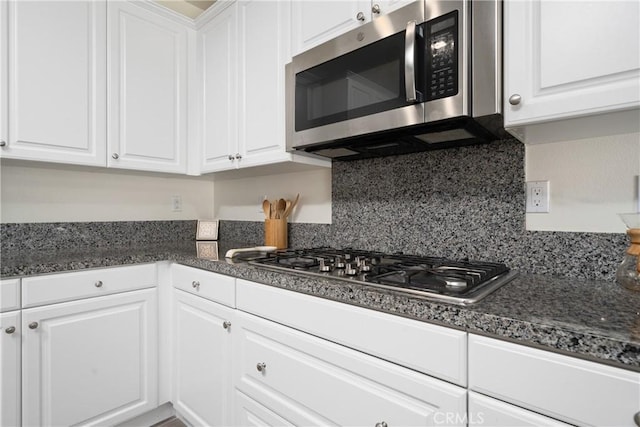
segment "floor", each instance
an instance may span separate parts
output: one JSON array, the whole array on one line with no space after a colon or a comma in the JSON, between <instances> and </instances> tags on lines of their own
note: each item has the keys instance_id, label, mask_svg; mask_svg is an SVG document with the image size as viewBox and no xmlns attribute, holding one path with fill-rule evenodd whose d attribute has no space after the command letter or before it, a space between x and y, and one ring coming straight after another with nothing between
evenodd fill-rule
<instances>
[{"instance_id":1,"label":"floor","mask_svg":"<svg viewBox=\"0 0 640 427\"><path fill-rule=\"evenodd\" d=\"M174 416L174 417L169 418L158 423L152 426L153 427L187 427L182 421Z\"/></svg>"}]
</instances>

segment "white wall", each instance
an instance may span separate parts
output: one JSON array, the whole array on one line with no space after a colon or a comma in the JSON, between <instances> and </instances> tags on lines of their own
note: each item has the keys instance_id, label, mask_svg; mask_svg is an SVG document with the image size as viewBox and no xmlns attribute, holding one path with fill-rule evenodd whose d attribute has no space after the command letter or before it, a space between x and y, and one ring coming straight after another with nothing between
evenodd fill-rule
<instances>
[{"instance_id":1,"label":"white wall","mask_svg":"<svg viewBox=\"0 0 640 427\"><path fill-rule=\"evenodd\" d=\"M25 222L64 222L209 219L213 218L214 210L213 177L191 177L94 168L87 168L31 162L12 162L4 160L0 164L0 223ZM171 198L174 194L182 197L182 212L171 212Z\"/></svg>"},{"instance_id":2,"label":"white wall","mask_svg":"<svg viewBox=\"0 0 640 427\"><path fill-rule=\"evenodd\" d=\"M300 200L288 222L301 223L331 223L331 168L291 164L252 169L247 171L236 171L216 175L215 182L215 213L217 218L229 220L262 221L265 217L261 207L262 201L264 196L271 200L282 198L293 200L299 192Z\"/></svg>"},{"instance_id":3,"label":"white wall","mask_svg":"<svg viewBox=\"0 0 640 427\"><path fill-rule=\"evenodd\" d=\"M526 174L526 181L550 180L550 213L526 214L527 229L533 230L591 232L622 232L626 230L624 223L618 218L617 213L636 212L638 208L638 177L640 173L640 134L636 133L607 137L526 146L525 152Z\"/></svg>"}]
</instances>

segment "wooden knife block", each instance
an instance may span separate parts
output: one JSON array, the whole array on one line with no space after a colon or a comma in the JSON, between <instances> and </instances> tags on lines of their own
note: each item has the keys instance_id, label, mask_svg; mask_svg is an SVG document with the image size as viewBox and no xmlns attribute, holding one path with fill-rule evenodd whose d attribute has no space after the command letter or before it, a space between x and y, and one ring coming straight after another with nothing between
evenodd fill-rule
<instances>
[{"instance_id":1,"label":"wooden knife block","mask_svg":"<svg viewBox=\"0 0 640 427\"><path fill-rule=\"evenodd\" d=\"M282 219L265 219L265 246L274 246L279 249L286 249L288 246L288 230L287 228L288 224L286 218Z\"/></svg>"}]
</instances>

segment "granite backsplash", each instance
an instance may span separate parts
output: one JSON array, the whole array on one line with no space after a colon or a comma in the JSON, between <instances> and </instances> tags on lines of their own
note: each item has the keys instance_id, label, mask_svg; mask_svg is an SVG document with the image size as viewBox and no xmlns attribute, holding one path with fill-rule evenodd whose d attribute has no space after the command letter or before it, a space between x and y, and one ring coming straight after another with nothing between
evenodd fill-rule
<instances>
[{"instance_id":1,"label":"granite backsplash","mask_svg":"<svg viewBox=\"0 0 640 427\"><path fill-rule=\"evenodd\" d=\"M503 262L525 273L544 274L613 281L617 266L628 243L625 233L588 233L525 231L525 216L524 145L513 138L489 144L405 155L345 162L334 162L332 170L332 224L289 224L290 247L309 247L325 245L383 251ZM248 241L262 241L262 222L224 221L219 228L222 236L246 237L255 233Z\"/></svg>"},{"instance_id":2,"label":"granite backsplash","mask_svg":"<svg viewBox=\"0 0 640 427\"><path fill-rule=\"evenodd\" d=\"M555 275L589 279L614 280L615 271L627 244L625 233L585 233L525 231L524 145L512 139L483 145L348 162L334 162L332 172L332 224L289 224L289 247L316 247L321 246L350 247L362 249L504 262L510 267L526 273ZM194 221L160 221L0 224L0 249L2 254L20 251L121 247L162 242L183 242L195 239L196 225ZM263 223L259 221L235 221L221 220L219 231L219 240L250 246L263 243Z\"/></svg>"}]
</instances>

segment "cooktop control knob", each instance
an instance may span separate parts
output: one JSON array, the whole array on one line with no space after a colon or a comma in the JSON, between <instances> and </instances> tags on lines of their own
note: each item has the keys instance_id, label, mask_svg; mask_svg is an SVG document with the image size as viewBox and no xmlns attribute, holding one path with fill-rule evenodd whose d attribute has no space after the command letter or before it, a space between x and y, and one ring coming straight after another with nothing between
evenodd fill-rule
<instances>
[{"instance_id":1,"label":"cooktop control knob","mask_svg":"<svg viewBox=\"0 0 640 427\"><path fill-rule=\"evenodd\" d=\"M338 269L344 269L345 267L345 262L341 257L337 257L336 259L335 266Z\"/></svg>"},{"instance_id":2,"label":"cooktop control knob","mask_svg":"<svg viewBox=\"0 0 640 427\"><path fill-rule=\"evenodd\" d=\"M370 272L371 270L371 265L366 263L366 260L363 259L359 267L361 272Z\"/></svg>"},{"instance_id":3,"label":"cooktop control knob","mask_svg":"<svg viewBox=\"0 0 640 427\"><path fill-rule=\"evenodd\" d=\"M345 270L345 274L350 276L354 276L358 274L358 271L354 264L350 263L346 266Z\"/></svg>"},{"instance_id":4,"label":"cooktop control knob","mask_svg":"<svg viewBox=\"0 0 640 427\"><path fill-rule=\"evenodd\" d=\"M331 266L325 264L325 260L321 258L319 261L319 271L322 272L330 272L331 270Z\"/></svg>"}]
</instances>

